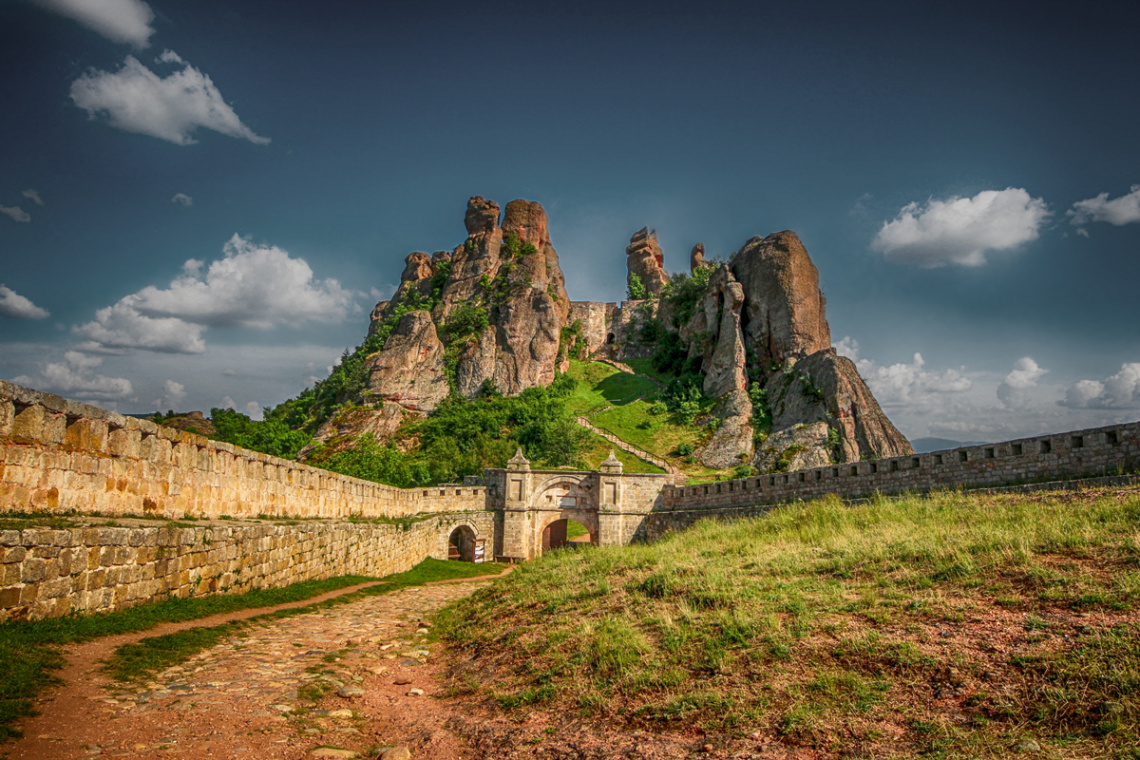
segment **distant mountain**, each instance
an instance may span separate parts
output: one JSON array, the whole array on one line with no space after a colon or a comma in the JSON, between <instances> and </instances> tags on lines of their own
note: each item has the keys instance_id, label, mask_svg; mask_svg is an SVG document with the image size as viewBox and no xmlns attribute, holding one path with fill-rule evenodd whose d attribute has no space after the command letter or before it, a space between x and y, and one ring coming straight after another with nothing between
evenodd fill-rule
<instances>
[{"instance_id":1,"label":"distant mountain","mask_svg":"<svg viewBox=\"0 0 1140 760\"><path fill-rule=\"evenodd\" d=\"M988 442L982 441L958 441L949 439L934 437L927 437L910 440L916 454L968 446L980 445Z\"/></svg>"}]
</instances>

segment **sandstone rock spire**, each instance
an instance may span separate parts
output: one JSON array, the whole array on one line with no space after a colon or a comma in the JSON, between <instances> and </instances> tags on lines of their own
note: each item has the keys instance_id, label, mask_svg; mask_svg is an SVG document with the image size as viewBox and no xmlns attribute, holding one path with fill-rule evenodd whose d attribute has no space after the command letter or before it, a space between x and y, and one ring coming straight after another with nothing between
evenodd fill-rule
<instances>
[{"instance_id":1,"label":"sandstone rock spire","mask_svg":"<svg viewBox=\"0 0 1140 760\"><path fill-rule=\"evenodd\" d=\"M638 277L649 297L658 297L670 279L665 269L663 253L657 241L655 230L650 232L646 226L633 235L626 249L627 257L627 281L631 281L634 276Z\"/></svg>"}]
</instances>

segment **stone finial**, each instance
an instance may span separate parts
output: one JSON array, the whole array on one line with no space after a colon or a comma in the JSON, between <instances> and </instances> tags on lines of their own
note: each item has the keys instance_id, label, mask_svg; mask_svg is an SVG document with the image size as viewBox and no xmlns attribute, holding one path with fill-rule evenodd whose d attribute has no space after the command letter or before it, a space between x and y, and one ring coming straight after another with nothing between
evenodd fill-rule
<instances>
[{"instance_id":1,"label":"stone finial","mask_svg":"<svg viewBox=\"0 0 1140 760\"><path fill-rule=\"evenodd\" d=\"M513 470L530 470L530 462L524 455L520 445L515 455L512 459L508 461L508 469Z\"/></svg>"},{"instance_id":2,"label":"stone finial","mask_svg":"<svg viewBox=\"0 0 1140 760\"><path fill-rule=\"evenodd\" d=\"M608 458L601 463L601 471L605 473L620 474L623 472L623 464L617 459L613 448L611 448Z\"/></svg>"}]
</instances>

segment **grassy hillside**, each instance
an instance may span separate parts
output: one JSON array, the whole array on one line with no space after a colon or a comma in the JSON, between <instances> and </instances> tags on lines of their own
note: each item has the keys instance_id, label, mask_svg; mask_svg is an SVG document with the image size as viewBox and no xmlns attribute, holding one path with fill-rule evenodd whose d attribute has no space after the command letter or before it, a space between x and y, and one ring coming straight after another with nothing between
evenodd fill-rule
<instances>
[{"instance_id":1,"label":"grassy hillside","mask_svg":"<svg viewBox=\"0 0 1140 760\"><path fill-rule=\"evenodd\" d=\"M779 509L765 517L728 523L706 522L652 545L557 552L520 568L502 582L445 613L439 628L466 670L481 677L458 683L510 708L547 709L553 720L590 716L637 728L698 726L727 751L756 745L756 738L828 757L1005 757L1018 751L1056 758L1140 758L1140 568L1140 493L1120 495L968 496L957 494L847 506L833 499Z\"/></svg>"},{"instance_id":2,"label":"grassy hillside","mask_svg":"<svg viewBox=\"0 0 1140 760\"><path fill-rule=\"evenodd\" d=\"M637 374L626 373L606 363L572 361L568 375L579 382L567 401L567 408L573 414L587 417L593 424L654 455L671 462L695 479L714 479L717 473L689 460L689 455L681 453L687 445L690 452L709 437L711 429L703 425L682 423L677 416L668 412L661 401L663 386L671 377L664 377L653 371L648 360L632 360L630 366L637 370Z\"/></svg>"}]
</instances>

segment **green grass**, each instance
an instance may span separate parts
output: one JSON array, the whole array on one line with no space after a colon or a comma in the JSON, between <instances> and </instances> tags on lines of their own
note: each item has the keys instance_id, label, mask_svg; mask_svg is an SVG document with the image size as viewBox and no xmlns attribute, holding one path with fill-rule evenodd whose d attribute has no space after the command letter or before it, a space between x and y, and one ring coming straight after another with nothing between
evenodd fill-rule
<instances>
[{"instance_id":1,"label":"green grass","mask_svg":"<svg viewBox=\"0 0 1140 760\"><path fill-rule=\"evenodd\" d=\"M162 623L187 621L219 614L301 601L338 589L371 581L378 582L369 591L380 593L433 580L475 576L499 571L497 566L427 560L408 572L386 577L382 580L361 576L349 576L299 583L284 588L255 590L244 594L177 599L142 605L121 611L84 616L77 615L34 622L17 621L0 624L0 743L19 734L14 721L33 713L33 700L40 691L57 682L51 671L64 666L59 647L109 635L144 631ZM222 633L212 634L210 629L193 629L182 633L162 637L140 648L130 645L121 661L113 660L109 668L118 677L169 665L215 642Z\"/></svg>"},{"instance_id":2,"label":"green grass","mask_svg":"<svg viewBox=\"0 0 1140 760\"><path fill-rule=\"evenodd\" d=\"M664 473L662 469L616 447L613 443L597 434L591 432L588 447L583 453L583 460L590 469L597 470L602 462L607 459L612 448L616 457L623 465L623 473Z\"/></svg>"},{"instance_id":3,"label":"green grass","mask_svg":"<svg viewBox=\"0 0 1140 760\"><path fill-rule=\"evenodd\" d=\"M497 586L442 612L435 630L452 646L469 651L482 680L474 687L502 705L533 703L550 709L646 727L678 723L732 736L760 730L784 743L865 756L1004 757L1017 742L1030 737L1059 757L1118 757L1140 739L1140 498L947 494L924 499L881 500L849 507L834 499L777 509L763 517L729 523L709 521L650 545L557 552L521 567Z\"/></svg>"},{"instance_id":4,"label":"green grass","mask_svg":"<svg viewBox=\"0 0 1140 760\"><path fill-rule=\"evenodd\" d=\"M594 425L653 455L670 462L695 478L715 479L717 472L685 461L677 453L677 448L682 442L697 447L708 438L709 430L704 427L678 424L670 413L652 414L650 410L660 393L660 387L647 377L625 373L605 363L572 361L567 374L580 381L568 402L568 408L576 415L588 416ZM630 365L641 372L650 366L648 360L631 360ZM660 470L632 470L627 467L626 472L660 472Z\"/></svg>"}]
</instances>

